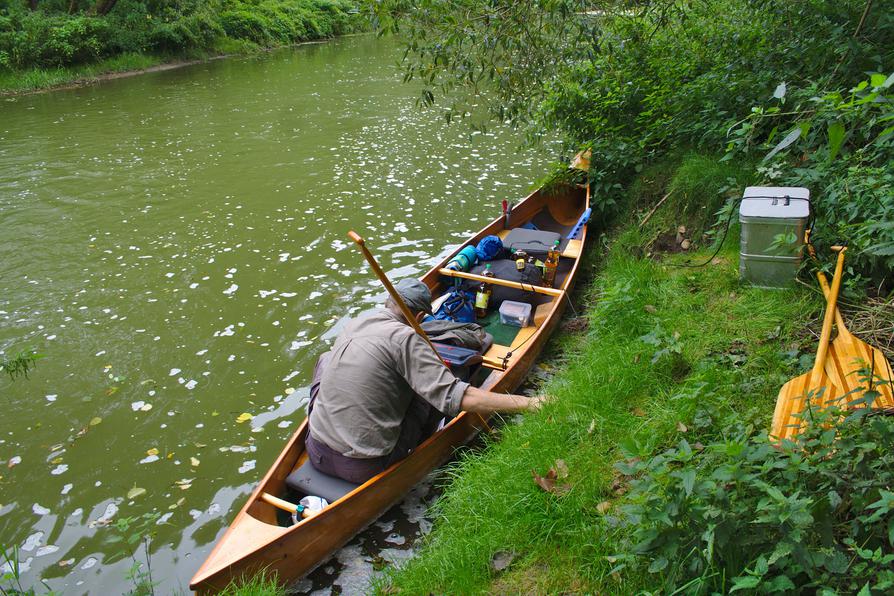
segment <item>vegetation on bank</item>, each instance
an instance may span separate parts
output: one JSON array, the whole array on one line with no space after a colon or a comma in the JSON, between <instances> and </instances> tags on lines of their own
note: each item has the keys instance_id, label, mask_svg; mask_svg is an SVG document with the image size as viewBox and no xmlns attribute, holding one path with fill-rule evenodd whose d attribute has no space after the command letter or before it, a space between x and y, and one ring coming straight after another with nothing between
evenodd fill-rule
<instances>
[{"instance_id":1,"label":"vegetation on bank","mask_svg":"<svg viewBox=\"0 0 894 596\"><path fill-rule=\"evenodd\" d=\"M95 78L107 73L144 69L161 63L243 52L330 37L361 30L363 21L353 0L200 0L139 2L134 0L100 0L96 3L74 0L0 0L0 91L19 91L51 87L79 80Z\"/></svg>"},{"instance_id":2,"label":"vegetation on bank","mask_svg":"<svg viewBox=\"0 0 894 596\"><path fill-rule=\"evenodd\" d=\"M568 141L569 153L585 145L593 150L590 175L597 206L605 216L619 213L630 180L646 166L690 147L734 162L751 161L754 183L803 186L811 188L819 244L850 240L850 286L894 289L894 178L889 165L894 159L894 103L890 102L894 80L894 14L887 3L868 0L661 0L650 2L593 2L585 0L523 1L506 4L469 0L461 8L434 0L387 0L371 3L383 25L407 38L406 77L424 81L421 99L430 103L446 91L455 99L468 90L470 101L483 102L479 89L491 88L490 106L493 117L529 123L534 131L559 129ZM468 103L456 99L447 115L463 114Z\"/></svg>"},{"instance_id":3,"label":"vegetation on bank","mask_svg":"<svg viewBox=\"0 0 894 596\"><path fill-rule=\"evenodd\" d=\"M552 377L541 390L556 397L542 412L502 428L481 451L466 453L451 469L449 486L435 508L436 524L420 555L386 576L380 587L387 593L675 593L823 591L883 593L894 578L890 539L892 496L887 491L892 460L885 447L894 432L894 422L883 416L844 426L833 449L834 432L818 423L798 448L775 450L767 441L767 430L780 385L811 367L817 340L806 328L815 327L823 306L818 294L800 285L790 290L766 290L740 285L735 227L718 256L710 261L711 246L695 253L681 251L669 231L681 224L698 229L698 215L687 216L667 201L641 230L639 223L647 209L631 209L622 219L627 223L591 249L587 261L599 270L593 282L580 291L587 323L556 339L553 359L546 361ZM704 170L705 156L691 155L646 169L631 192L648 206L672 187L684 194L704 179L732 177L737 185L747 184L733 165L716 163ZM545 489L536 476L554 480Z\"/></svg>"},{"instance_id":4,"label":"vegetation on bank","mask_svg":"<svg viewBox=\"0 0 894 596\"><path fill-rule=\"evenodd\" d=\"M407 38L406 78L424 82L421 101L430 105L449 93L448 120L464 113L480 88L492 88L492 116L530 126L532 134L558 128L571 151L592 149L590 176L598 218L611 224L608 246L593 249L600 276L586 291L588 330L560 340L560 364L543 390L557 397L543 412L504 428L480 453L468 453L455 466L421 554L383 579L381 591L415 593L533 592L660 593L887 593L894 582L894 530L888 445L894 425L888 417L865 418L829 428L817 423L797 447L771 449L765 436L781 384L810 367L817 344L812 329L824 302L807 270L804 287L778 292L746 287L738 283L735 224L717 260L708 259L746 184L809 187L820 254L831 244L849 242L844 303L877 304L875 329L894 330L894 170L894 69L894 16L885 4L868 0L709 0L595 3L578 0L500 4L472 0L457 7L432 0L374 2L381 23ZM679 224L687 227L695 252L666 254ZM670 192L670 197L642 229L635 222Z\"/></svg>"}]
</instances>

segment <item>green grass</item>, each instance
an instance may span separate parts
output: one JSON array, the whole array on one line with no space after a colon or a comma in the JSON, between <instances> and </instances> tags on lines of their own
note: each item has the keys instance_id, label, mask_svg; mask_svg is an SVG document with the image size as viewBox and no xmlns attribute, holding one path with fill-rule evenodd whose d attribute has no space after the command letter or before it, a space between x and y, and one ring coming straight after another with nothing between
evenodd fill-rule
<instances>
[{"instance_id":1,"label":"green grass","mask_svg":"<svg viewBox=\"0 0 894 596\"><path fill-rule=\"evenodd\" d=\"M142 70L161 64L169 60L163 57L153 56L136 53L127 53L92 64L73 67L45 68L36 68L23 71L0 71L0 94L25 92L52 88L80 82L94 80L106 74Z\"/></svg>"},{"instance_id":2,"label":"green grass","mask_svg":"<svg viewBox=\"0 0 894 596\"><path fill-rule=\"evenodd\" d=\"M381 583L406 593L541 593L554 591L624 593L653 588L643 571L611 572L613 564L606 558L619 553L624 534L612 512L624 497L612 487L621 444L646 456L684 436L693 442L722 417L733 414L760 427L768 427L779 386L799 372L791 351L805 320L821 305L806 289L775 291L741 286L737 279L736 241L728 239L719 263L698 269L673 267L673 263L704 260L710 254L664 256L661 262L639 257L650 236L633 226L619 233L604 255L589 255L603 270L585 292L591 303L587 333L558 339L563 364L544 390L556 398L539 413L526 416L522 424L505 426L483 451L467 454L450 468L450 485L436 507L436 526L419 555L402 568L391 572ZM543 475L558 459L567 463L572 490L564 496L551 495L533 484L532 469ZM490 561L499 550L516 553L511 567L501 573L491 572ZM668 213L662 226L676 216Z\"/></svg>"},{"instance_id":3,"label":"green grass","mask_svg":"<svg viewBox=\"0 0 894 596\"><path fill-rule=\"evenodd\" d=\"M276 577L263 574L259 574L252 577L248 577L232 581L223 591L219 592L220 596L285 596L288 592L279 586L276 580Z\"/></svg>"}]
</instances>

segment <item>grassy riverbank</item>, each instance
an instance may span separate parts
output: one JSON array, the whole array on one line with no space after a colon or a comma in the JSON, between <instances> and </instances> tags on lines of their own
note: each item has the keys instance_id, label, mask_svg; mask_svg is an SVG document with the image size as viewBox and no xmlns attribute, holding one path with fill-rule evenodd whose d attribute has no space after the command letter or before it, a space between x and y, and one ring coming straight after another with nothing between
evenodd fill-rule
<instances>
[{"instance_id":1,"label":"grassy riverbank","mask_svg":"<svg viewBox=\"0 0 894 596\"><path fill-rule=\"evenodd\" d=\"M737 280L737 234L734 228L720 254L705 267L683 267L710 258L708 245L695 252L661 253L659 235L693 223L678 216L678 206L662 207L642 231L635 223L617 230L606 244L593 243L588 262L600 270L591 283L578 291L588 325L585 331L563 334L553 343L555 357L540 366L554 373L543 389L556 398L540 413L505 427L480 451L466 453L453 467L452 482L438 505L436 525L421 554L385 580L402 593L538 593L561 592L633 593L656 588L656 579L637 567L622 572L612 571L629 546L616 514L628 485L613 466L632 454L645 459L686 438L690 444L709 443L731 417L762 430L768 427L776 394L784 381L802 370L815 346L804 328L821 307L818 297L802 287L782 291L743 287ZM552 494L535 484L532 471L544 477L551 468L557 471L559 488ZM635 215L621 221L640 221Z\"/></svg>"},{"instance_id":2,"label":"grassy riverbank","mask_svg":"<svg viewBox=\"0 0 894 596\"><path fill-rule=\"evenodd\" d=\"M324 39L365 29L365 21L352 0L265 0L256 4L237 0L199 0L174 7L149 5L127 1L117 2L107 14L97 14L89 11L69 13L49 1L38 4L39 10L29 11L24 5L0 8L0 96L82 84L144 71L171 67L225 55L254 53L271 48Z\"/></svg>"}]
</instances>

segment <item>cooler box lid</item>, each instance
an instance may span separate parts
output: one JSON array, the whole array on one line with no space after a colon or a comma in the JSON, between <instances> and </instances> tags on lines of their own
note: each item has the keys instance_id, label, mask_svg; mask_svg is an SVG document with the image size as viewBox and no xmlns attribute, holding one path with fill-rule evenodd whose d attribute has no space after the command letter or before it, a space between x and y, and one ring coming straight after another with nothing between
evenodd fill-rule
<instances>
[{"instance_id":1,"label":"cooler box lid","mask_svg":"<svg viewBox=\"0 0 894 596\"><path fill-rule=\"evenodd\" d=\"M745 189L740 207L740 218L804 219L808 218L810 209L809 194L809 189L802 187L766 187L752 186Z\"/></svg>"}]
</instances>

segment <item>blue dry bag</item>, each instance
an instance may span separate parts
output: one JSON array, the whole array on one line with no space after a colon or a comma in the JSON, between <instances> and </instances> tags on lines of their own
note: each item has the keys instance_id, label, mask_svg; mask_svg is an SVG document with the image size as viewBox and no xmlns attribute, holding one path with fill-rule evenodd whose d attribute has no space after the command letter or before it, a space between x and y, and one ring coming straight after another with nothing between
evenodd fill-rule
<instances>
[{"instance_id":1,"label":"blue dry bag","mask_svg":"<svg viewBox=\"0 0 894 596\"><path fill-rule=\"evenodd\" d=\"M477 246L475 250L479 261L487 261L495 259L503 249L503 242L498 236L490 235L482 239Z\"/></svg>"},{"instance_id":2,"label":"blue dry bag","mask_svg":"<svg viewBox=\"0 0 894 596\"><path fill-rule=\"evenodd\" d=\"M448 298L445 300L434 314L435 320L448 320L463 323L474 323L476 320L474 309L474 292L466 291L454 286L450 289Z\"/></svg>"}]
</instances>

